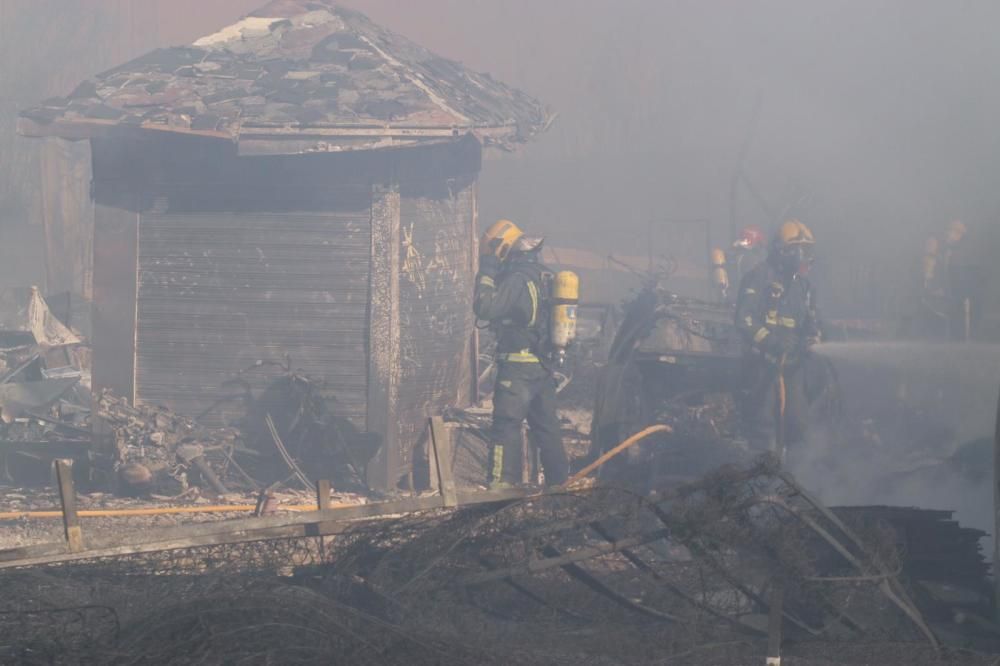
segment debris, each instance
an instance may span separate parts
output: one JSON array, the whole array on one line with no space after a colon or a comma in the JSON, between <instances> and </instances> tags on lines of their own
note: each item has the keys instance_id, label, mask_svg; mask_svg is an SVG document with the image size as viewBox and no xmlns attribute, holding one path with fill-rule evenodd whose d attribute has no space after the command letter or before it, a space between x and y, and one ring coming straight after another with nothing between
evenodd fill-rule
<instances>
[{"instance_id":1,"label":"debris","mask_svg":"<svg viewBox=\"0 0 1000 666\"><path fill-rule=\"evenodd\" d=\"M6 415L20 414L26 410L35 410L46 407L54 402L69 391L79 380L79 376L52 378L36 381L0 384L0 405Z\"/></svg>"},{"instance_id":2,"label":"debris","mask_svg":"<svg viewBox=\"0 0 1000 666\"><path fill-rule=\"evenodd\" d=\"M308 489L312 489L312 482L302 469L323 470L321 476L328 478L338 490L367 493L367 466L381 448L382 439L375 433L360 432L342 413L335 396L302 372L292 370L291 360L286 358L282 373L269 382L256 396L252 394L248 385L240 381L246 393L238 398L245 406L245 414L236 423L247 446L237 450L249 473L266 485L286 480L289 470ZM256 364L250 370L262 367Z\"/></svg>"},{"instance_id":3,"label":"debris","mask_svg":"<svg viewBox=\"0 0 1000 666\"><path fill-rule=\"evenodd\" d=\"M314 487L295 462L291 457L281 440L271 416L268 412L265 416L265 421L273 441L282 458L292 472L295 477L302 484L304 488L311 491L315 491Z\"/></svg>"},{"instance_id":4,"label":"debris","mask_svg":"<svg viewBox=\"0 0 1000 666\"><path fill-rule=\"evenodd\" d=\"M0 346L7 349L28 345L52 347L81 344L81 339L52 314L36 286L30 288L12 289L0 294Z\"/></svg>"},{"instance_id":5,"label":"debris","mask_svg":"<svg viewBox=\"0 0 1000 666\"><path fill-rule=\"evenodd\" d=\"M185 491L196 477L202 479L214 491L221 494L228 493L228 486L220 480L226 477L231 478L233 487L248 487L247 481L229 470L229 463L240 440L240 433L234 428L209 428L201 426L191 419L174 414L164 409L148 405L134 407L105 390L96 399L96 416L110 432L114 450L117 475L130 493L138 493Z\"/></svg>"}]
</instances>

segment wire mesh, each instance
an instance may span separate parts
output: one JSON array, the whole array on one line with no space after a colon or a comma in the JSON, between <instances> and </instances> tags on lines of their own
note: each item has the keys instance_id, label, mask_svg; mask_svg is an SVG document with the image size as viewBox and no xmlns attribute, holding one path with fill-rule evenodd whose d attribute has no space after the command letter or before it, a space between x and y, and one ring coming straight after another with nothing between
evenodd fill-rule
<instances>
[{"instance_id":1,"label":"wire mesh","mask_svg":"<svg viewBox=\"0 0 1000 666\"><path fill-rule=\"evenodd\" d=\"M622 489L603 488L357 522L344 535L272 540L170 551L10 572L2 576L5 594L0 606L0 648L4 657L28 663L428 664L762 664L769 604L776 581L783 588L788 663L991 663L979 655L936 650L901 574L903 558L892 530L876 521L844 520L816 505L777 470L763 462L748 470L724 470L682 490L646 498Z\"/></svg>"}]
</instances>

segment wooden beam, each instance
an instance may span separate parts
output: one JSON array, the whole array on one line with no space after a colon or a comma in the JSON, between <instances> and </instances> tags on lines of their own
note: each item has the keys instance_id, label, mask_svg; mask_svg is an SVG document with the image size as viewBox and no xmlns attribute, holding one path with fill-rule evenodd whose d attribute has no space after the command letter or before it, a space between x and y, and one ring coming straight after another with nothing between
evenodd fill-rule
<instances>
[{"instance_id":1,"label":"wooden beam","mask_svg":"<svg viewBox=\"0 0 1000 666\"><path fill-rule=\"evenodd\" d=\"M99 138L134 137L146 132L159 133L170 133L233 142L237 138L232 133L208 130L197 130L148 122L140 125L128 125L113 120L91 119L80 119L70 120L58 119L48 123L43 123L21 116L17 122L17 133L29 138L58 137L69 140L83 140Z\"/></svg>"},{"instance_id":2,"label":"wooden beam","mask_svg":"<svg viewBox=\"0 0 1000 666\"><path fill-rule=\"evenodd\" d=\"M470 391L469 400L471 405L478 405L481 399L479 388L479 380L480 372L479 363L480 343L479 328L474 326L470 342ZM473 195L472 215L470 231L471 249L470 255L471 265L471 271L474 276L477 274L479 266L479 183L478 178L473 185Z\"/></svg>"},{"instance_id":3,"label":"wooden beam","mask_svg":"<svg viewBox=\"0 0 1000 666\"><path fill-rule=\"evenodd\" d=\"M90 147L87 142L71 142L56 138L45 138L40 153L41 173L42 223L45 243L46 293L52 293L65 291L91 297L92 246L94 212L90 201L91 173Z\"/></svg>"},{"instance_id":4,"label":"wooden beam","mask_svg":"<svg viewBox=\"0 0 1000 666\"><path fill-rule=\"evenodd\" d=\"M397 186L381 187L373 189L371 215L371 248L370 263L368 385L367 406L367 430L382 435L383 443L379 454L369 466L369 485L374 488L393 489L399 477L402 458L398 438L399 425L397 416L400 364L400 323L399 300L400 258L400 194Z\"/></svg>"},{"instance_id":5,"label":"wooden beam","mask_svg":"<svg viewBox=\"0 0 1000 666\"><path fill-rule=\"evenodd\" d=\"M460 137L471 133L480 138L501 139L518 135L517 124L502 124L491 126L471 124L453 127L385 127L340 125L318 126L275 125L271 126L243 124L237 128L225 131L207 130L195 130L188 128L148 122L137 125L126 124L113 120L91 119L59 119L45 123L21 116L17 121L17 132L22 136L33 138L57 137L69 140L81 140L141 136L145 134L172 134L224 141L232 143L245 139L252 141L258 139L308 139L367 138L408 139L412 140Z\"/></svg>"},{"instance_id":6,"label":"wooden beam","mask_svg":"<svg viewBox=\"0 0 1000 666\"><path fill-rule=\"evenodd\" d=\"M443 508L443 498L439 496L426 496L386 502L334 508L288 516L277 515L203 523L149 532L136 539L109 537L91 540L87 549L70 553L65 543L50 543L0 551L0 568L25 567L87 559L156 552L187 548L282 538L335 535L344 532L355 521L366 519L378 519L405 513ZM458 492L456 498L459 506L509 502L537 495L523 488L481 492Z\"/></svg>"},{"instance_id":7,"label":"wooden beam","mask_svg":"<svg viewBox=\"0 0 1000 666\"><path fill-rule=\"evenodd\" d=\"M77 553L83 550L84 546L81 527L77 513L75 490L72 474L72 460L57 459L53 462L60 499L64 531L68 549L70 553Z\"/></svg>"},{"instance_id":8,"label":"wooden beam","mask_svg":"<svg viewBox=\"0 0 1000 666\"><path fill-rule=\"evenodd\" d=\"M450 432L446 429L442 416L434 416L429 419L430 441L430 450L434 450L434 458L437 469L438 488L445 507L456 507L458 502L455 483L453 475L453 464L454 458L452 450Z\"/></svg>"},{"instance_id":9,"label":"wooden beam","mask_svg":"<svg viewBox=\"0 0 1000 666\"><path fill-rule=\"evenodd\" d=\"M331 509L331 498L330 500L331 486L330 481L323 479L316 482L317 500L317 506L319 511L325 511Z\"/></svg>"},{"instance_id":10,"label":"wooden beam","mask_svg":"<svg viewBox=\"0 0 1000 666\"><path fill-rule=\"evenodd\" d=\"M135 342L137 299L139 214L136 210L135 195L108 183L97 181L95 185L97 200L95 209L93 279L93 352L93 393L98 396L104 388L135 403Z\"/></svg>"},{"instance_id":11,"label":"wooden beam","mask_svg":"<svg viewBox=\"0 0 1000 666\"><path fill-rule=\"evenodd\" d=\"M426 430L426 443L428 462L429 481L428 486L430 490L434 491L443 496L438 468L437 457L429 420L428 421L428 426Z\"/></svg>"}]
</instances>

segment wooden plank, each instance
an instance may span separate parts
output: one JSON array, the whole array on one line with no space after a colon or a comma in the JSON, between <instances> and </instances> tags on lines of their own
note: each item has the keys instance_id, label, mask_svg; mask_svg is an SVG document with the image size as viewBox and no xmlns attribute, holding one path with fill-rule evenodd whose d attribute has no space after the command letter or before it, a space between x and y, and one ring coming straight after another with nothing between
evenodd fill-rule
<instances>
[{"instance_id":1,"label":"wooden plank","mask_svg":"<svg viewBox=\"0 0 1000 666\"><path fill-rule=\"evenodd\" d=\"M478 405L481 399L479 384L480 368L479 364L480 344L479 328L474 326L472 331L470 343L470 375L469 379L470 385L469 402L473 405ZM472 214L470 232L471 250L470 254L472 275L476 275L479 267L479 183L478 179L472 186Z\"/></svg>"},{"instance_id":2,"label":"wooden plank","mask_svg":"<svg viewBox=\"0 0 1000 666\"><path fill-rule=\"evenodd\" d=\"M398 187L377 187L373 190L371 212L371 260L369 306L369 336L367 430L383 436L383 445L377 457L369 466L369 485L374 488L389 489L394 488L400 472L400 454L398 440L398 397L400 365L400 328L399 305L400 255L400 196Z\"/></svg>"},{"instance_id":3,"label":"wooden plank","mask_svg":"<svg viewBox=\"0 0 1000 666\"><path fill-rule=\"evenodd\" d=\"M338 521L310 524L294 525L228 533L219 535L204 535L169 541L152 541L147 543L127 544L71 553L66 552L36 555L29 559L6 562L0 562L0 569L62 563L107 557L124 556L200 547L242 543L272 539L296 538L314 536L333 536L344 532L350 527L349 523Z\"/></svg>"},{"instance_id":4,"label":"wooden plank","mask_svg":"<svg viewBox=\"0 0 1000 666\"><path fill-rule=\"evenodd\" d=\"M438 468L436 449L431 431L431 425L429 420L425 435L428 459L429 479L429 488L434 491L443 496Z\"/></svg>"},{"instance_id":5,"label":"wooden plank","mask_svg":"<svg viewBox=\"0 0 1000 666\"><path fill-rule=\"evenodd\" d=\"M335 508L289 516L269 516L221 521L165 529L147 533L141 538L130 540L115 538L93 539L87 550L71 554L64 543L50 543L0 551L0 568L22 567L78 560L268 539L334 535L343 532L352 522L364 519L375 519L443 507L441 496L425 496L387 502ZM458 506L506 502L538 495L523 489L508 489L497 491L457 493Z\"/></svg>"},{"instance_id":6,"label":"wooden plank","mask_svg":"<svg viewBox=\"0 0 1000 666\"><path fill-rule=\"evenodd\" d=\"M454 507L458 504L455 481L453 475L453 462L452 443L450 433L446 427L441 416L434 416L429 419L430 439L430 445L429 450L433 450L437 469L437 476L439 483L439 491L445 507Z\"/></svg>"},{"instance_id":7,"label":"wooden plank","mask_svg":"<svg viewBox=\"0 0 1000 666\"><path fill-rule=\"evenodd\" d=\"M316 482L317 500L317 506L319 511L325 511L330 509L331 501L330 497L331 491L331 485L329 480L323 479Z\"/></svg>"},{"instance_id":8,"label":"wooden plank","mask_svg":"<svg viewBox=\"0 0 1000 666\"><path fill-rule=\"evenodd\" d=\"M95 211L93 285L93 332L92 371L93 393L97 395L105 388L134 403L136 303L138 247L138 214L134 209L134 196L116 190L114 185L95 181L97 200Z\"/></svg>"},{"instance_id":9,"label":"wooden plank","mask_svg":"<svg viewBox=\"0 0 1000 666\"><path fill-rule=\"evenodd\" d=\"M92 246L94 212L90 203L91 169L90 147L88 142L71 142L56 138L48 138L43 141L40 153L41 173L42 224L45 242L46 289L48 294L65 291L90 297L93 250Z\"/></svg>"},{"instance_id":10,"label":"wooden plank","mask_svg":"<svg viewBox=\"0 0 1000 666\"><path fill-rule=\"evenodd\" d=\"M69 552L76 553L84 549L82 531L77 513L75 490L72 474L72 460L58 459L53 462L59 494L66 541Z\"/></svg>"}]
</instances>

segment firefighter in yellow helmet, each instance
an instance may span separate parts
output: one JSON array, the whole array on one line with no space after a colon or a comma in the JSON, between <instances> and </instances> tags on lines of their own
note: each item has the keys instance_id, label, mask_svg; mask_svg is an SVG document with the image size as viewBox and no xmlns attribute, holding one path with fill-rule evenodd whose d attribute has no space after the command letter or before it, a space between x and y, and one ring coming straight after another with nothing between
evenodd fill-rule
<instances>
[{"instance_id":1,"label":"firefighter in yellow helmet","mask_svg":"<svg viewBox=\"0 0 1000 666\"><path fill-rule=\"evenodd\" d=\"M487 322L496 337L497 374L493 400L493 418L487 467L487 481L492 489L521 483L522 475L521 427L526 418L532 443L539 451L547 485L560 485L568 478L568 464L556 411L556 384L553 374L546 365L551 308L547 281L551 274L539 261L543 238L525 236L518 227L508 220L500 220L486 231L480 243L480 265L475 287L474 312L479 319Z\"/></svg>"},{"instance_id":2,"label":"firefighter in yellow helmet","mask_svg":"<svg viewBox=\"0 0 1000 666\"><path fill-rule=\"evenodd\" d=\"M744 342L744 378L743 409L745 433L752 447L758 450L771 450L783 456L787 445L800 443L805 438L807 405L804 380L803 363L808 347L820 339L820 323L813 290L807 276L813 261L814 239L812 232L801 221L792 219L783 223L775 234L766 260L750 271L741 282L736 311L736 325Z\"/></svg>"}]
</instances>

